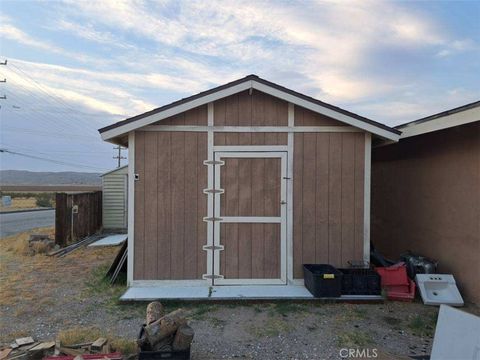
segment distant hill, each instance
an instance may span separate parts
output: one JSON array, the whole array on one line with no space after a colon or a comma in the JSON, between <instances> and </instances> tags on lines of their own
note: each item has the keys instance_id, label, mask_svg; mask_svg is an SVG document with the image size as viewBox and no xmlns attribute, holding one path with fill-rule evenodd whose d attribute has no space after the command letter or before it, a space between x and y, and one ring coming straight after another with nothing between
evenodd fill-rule
<instances>
[{"instance_id":1,"label":"distant hill","mask_svg":"<svg viewBox=\"0 0 480 360\"><path fill-rule=\"evenodd\" d=\"M101 185L100 173L74 172L35 172L20 170L0 170L0 184L3 185Z\"/></svg>"}]
</instances>

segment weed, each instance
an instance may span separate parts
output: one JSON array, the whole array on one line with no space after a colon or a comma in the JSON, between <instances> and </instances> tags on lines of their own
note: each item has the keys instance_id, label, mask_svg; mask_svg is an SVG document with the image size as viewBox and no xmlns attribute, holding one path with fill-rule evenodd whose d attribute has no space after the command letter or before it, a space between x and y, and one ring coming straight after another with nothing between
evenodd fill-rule
<instances>
[{"instance_id":1,"label":"weed","mask_svg":"<svg viewBox=\"0 0 480 360\"><path fill-rule=\"evenodd\" d=\"M353 312L357 318L358 319L366 319L368 314L367 309L357 306L353 308Z\"/></svg>"},{"instance_id":2,"label":"weed","mask_svg":"<svg viewBox=\"0 0 480 360\"><path fill-rule=\"evenodd\" d=\"M207 304L203 303L199 303L195 308L191 316L193 319L200 320L204 320L209 318L206 315L216 310L217 310L218 306L216 305Z\"/></svg>"},{"instance_id":3,"label":"weed","mask_svg":"<svg viewBox=\"0 0 480 360\"><path fill-rule=\"evenodd\" d=\"M102 332L98 328L94 327L75 327L67 330L62 330L59 332L57 337L60 342L62 346L67 345L72 345L82 343L94 342L98 338L103 336Z\"/></svg>"},{"instance_id":4,"label":"weed","mask_svg":"<svg viewBox=\"0 0 480 360\"><path fill-rule=\"evenodd\" d=\"M305 311L305 305L303 304L291 302L279 302L274 304L272 308L272 310L279 314L283 316L287 316L290 314Z\"/></svg>"},{"instance_id":5,"label":"weed","mask_svg":"<svg viewBox=\"0 0 480 360\"><path fill-rule=\"evenodd\" d=\"M415 334L421 336L425 336L432 337L433 335L436 323L436 318L435 314L429 316L415 315L410 321L408 325L409 329Z\"/></svg>"},{"instance_id":6,"label":"weed","mask_svg":"<svg viewBox=\"0 0 480 360\"><path fill-rule=\"evenodd\" d=\"M129 340L122 338L109 336L96 327L75 327L67 330L60 331L57 337L60 341L61 345L71 345L76 344L93 342L100 337L104 337L108 339L113 351L118 351L126 355L136 353L137 347L135 341Z\"/></svg>"},{"instance_id":7,"label":"weed","mask_svg":"<svg viewBox=\"0 0 480 360\"><path fill-rule=\"evenodd\" d=\"M135 341L130 340L122 338L115 338L110 341L110 343L113 351L117 351L121 353L126 355L131 354L135 354L137 351L137 345Z\"/></svg>"},{"instance_id":8,"label":"weed","mask_svg":"<svg viewBox=\"0 0 480 360\"><path fill-rule=\"evenodd\" d=\"M227 323L227 321L214 317L209 317L208 320L213 326L219 328L223 328Z\"/></svg>"},{"instance_id":9,"label":"weed","mask_svg":"<svg viewBox=\"0 0 480 360\"><path fill-rule=\"evenodd\" d=\"M346 348L357 347L363 347L369 345L373 343L371 336L366 332L360 331L353 331L351 332L346 332L337 336L337 340L338 346Z\"/></svg>"},{"instance_id":10,"label":"weed","mask_svg":"<svg viewBox=\"0 0 480 360\"><path fill-rule=\"evenodd\" d=\"M249 327L249 331L257 338L268 337L275 337L282 333L290 331L291 327L285 320L281 319L272 318L268 318L262 325L253 325Z\"/></svg>"},{"instance_id":11,"label":"weed","mask_svg":"<svg viewBox=\"0 0 480 360\"><path fill-rule=\"evenodd\" d=\"M382 318L385 323L392 326L397 326L400 322L401 324L401 319L395 318L396 317L387 316L383 316Z\"/></svg>"}]
</instances>

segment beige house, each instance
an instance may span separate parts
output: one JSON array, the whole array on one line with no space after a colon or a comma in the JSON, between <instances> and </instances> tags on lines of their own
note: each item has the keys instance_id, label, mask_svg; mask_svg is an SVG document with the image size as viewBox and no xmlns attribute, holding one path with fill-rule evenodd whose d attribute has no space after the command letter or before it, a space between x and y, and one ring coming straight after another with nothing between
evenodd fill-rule
<instances>
[{"instance_id":1,"label":"beige house","mask_svg":"<svg viewBox=\"0 0 480 360\"><path fill-rule=\"evenodd\" d=\"M468 301L480 304L480 101L399 126L397 129L403 131L399 142L383 146L374 147L372 161L372 241L381 252L396 259L403 252L409 250L439 260L439 273L452 273L462 294Z\"/></svg>"},{"instance_id":2,"label":"beige house","mask_svg":"<svg viewBox=\"0 0 480 360\"><path fill-rule=\"evenodd\" d=\"M102 174L103 215L103 229L108 230L126 230L128 223L128 174L128 166L126 165Z\"/></svg>"},{"instance_id":3,"label":"beige house","mask_svg":"<svg viewBox=\"0 0 480 360\"><path fill-rule=\"evenodd\" d=\"M398 140L400 131L288 89L250 74L244 78L198 94L98 130L103 139L129 148L128 277L130 288L124 299L140 299L174 297L190 298L223 297L265 298L310 296L303 286L303 263L327 263L344 267L351 260L369 260L370 232L370 163L372 138Z\"/></svg>"}]
</instances>

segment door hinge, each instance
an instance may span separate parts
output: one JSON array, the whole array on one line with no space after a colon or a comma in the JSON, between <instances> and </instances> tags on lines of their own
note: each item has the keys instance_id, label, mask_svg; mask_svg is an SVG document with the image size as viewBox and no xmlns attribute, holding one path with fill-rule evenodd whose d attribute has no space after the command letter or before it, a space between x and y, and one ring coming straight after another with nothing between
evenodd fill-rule
<instances>
[{"instance_id":1,"label":"door hinge","mask_svg":"<svg viewBox=\"0 0 480 360\"><path fill-rule=\"evenodd\" d=\"M224 279L224 276L222 275L217 275L203 274L202 277L204 279Z\"/></svg>"},{"instance_id":2,"label":"door hinge","mask_svg":"<svg viewBox=\"0 0 480 360\"><path fill-rule=\"evenodd\" d=\"M201 248L204 250L224 250L224 246L222 245L206 245Z\"/></svg>"},{"instance_id":3,"label":"door hinge","mask_svg":"<svg viewBox=\"0 0 480 360\"><path fill-rule=\"evenodd\" d=\"M205 189L202 191L206 194L222 194L224 193L224 189Z\"/></svg>"},{"instance_id":4,"label":"door hinge","mask_svg":"<svg viewBox=\"0 0 480 360\"><path fill-rule=\"evenodd\" d=\"M212 222L217 221L222 221L223 219L224 218L216 217L205 217L204 216L203 221L207 222L212 221Z\"/></svg>"},{"instance_id":5,"label":"door hinge","mask_svg":"<svg viewBox=\"0 0 480 360\"><path fill-rule=\"evenodd\" d=\"M225 162L221 160L206 160L202 163L205 165L217 165L221 166L225 164Z\"/></svg>"}]
</instances>

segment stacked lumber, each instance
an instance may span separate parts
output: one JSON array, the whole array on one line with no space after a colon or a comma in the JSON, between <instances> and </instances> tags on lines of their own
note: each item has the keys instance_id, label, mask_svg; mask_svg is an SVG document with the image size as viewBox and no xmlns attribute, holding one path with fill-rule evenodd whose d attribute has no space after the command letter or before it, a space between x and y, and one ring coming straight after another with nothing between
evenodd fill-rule
<instances>
[{"instance_id":1,"label":"stacked lumber","mask_svg":"<svg viewBox=\"0 0 480 360\"><path fill-rule=\"evenodd\" d=\"M57 360L118 360L122 360L122 354L118 352L112 352L109 344L107 338L100 338L93 342L80 344L68 345L64 345L57 341L36 342L31 336L17 339L8 347L0 349L0 360L38 360L42 359Z\"/></svg>"},{"instance_id":2,"label":"stacked lumber","mask_svg":"<svg viewBox=\"0 0 480 360\"><path fill-rule=\"evenodd\" d=\"M146 321L141 330L139 338L137 341L140 352L145 351L166 352L189 351L194 335L194 330L188 325L187 316L187 312L181 308L167 314L165 314L163 305L159 302L152 302L147 306Z\"/></svg>"}]
</instances>

